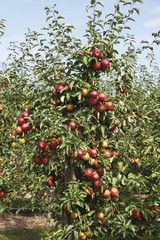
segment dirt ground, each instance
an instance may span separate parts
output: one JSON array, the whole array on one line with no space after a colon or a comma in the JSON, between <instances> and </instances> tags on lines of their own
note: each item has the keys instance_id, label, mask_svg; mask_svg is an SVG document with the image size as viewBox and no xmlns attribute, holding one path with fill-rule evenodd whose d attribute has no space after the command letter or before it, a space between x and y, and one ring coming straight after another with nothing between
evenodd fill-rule
<instances>
[{"instance_id":1,"label":"dirt ground","mask_svg":"<svg viewBox=\"0 0 160 240\"><path fill-rule=\"evenodd\" d=\"M21 228L22 229L31 229L35 227L47 227L52 226L54 225L54 221L52 220L51 219L50 224L45 217L41 216L29 216L15 215L3 213L1 214L0 215L0 230Z\"/></svg>"}]
</instances>

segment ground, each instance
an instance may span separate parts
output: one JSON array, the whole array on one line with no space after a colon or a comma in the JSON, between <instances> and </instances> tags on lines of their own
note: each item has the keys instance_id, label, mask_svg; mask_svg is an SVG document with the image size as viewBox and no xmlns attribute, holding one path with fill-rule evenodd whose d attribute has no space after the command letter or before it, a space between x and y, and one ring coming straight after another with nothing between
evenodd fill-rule
<instances>
[{"instance_id":1,"label":"ground","mask_svg":"<svg viewBox=\"0 0 160 240\"><path fill-rule=\"evenodd\" d=\"M52 226L54 225L54 221L52 220L51 219L50 224L44 216L40 216L36 215L31 216L15 215L11 214L1 213L0 216L0 230L13 229L19 228L20 229L30 229L36 227L47 227Z\"/></svg>"}]
</instances>

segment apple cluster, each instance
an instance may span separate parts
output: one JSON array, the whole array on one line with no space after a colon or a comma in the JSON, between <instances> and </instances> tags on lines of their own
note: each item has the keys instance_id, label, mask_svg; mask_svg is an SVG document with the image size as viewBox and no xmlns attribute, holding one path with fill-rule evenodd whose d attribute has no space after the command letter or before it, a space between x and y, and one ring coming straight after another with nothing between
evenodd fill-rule
<instances>
[{"instance_id":1,"label":"apple cluster","mask_svg":"<svg viewBox=\"0 0 160 240\"><path fill-rule=\"evenodd\" d=\"M97 90L93 90L89 91L86 89L82 89L82 93L83 97L88 98L88 102L90 106L91 105L95 106L95 110L101 113L105 111L106 110L112 110L115 106L113 102L109 101L107 101L107 97L106 93L102 92L99 93Z\"/></svg>"},{"instance_id":2,"label":"apple cluster","mask_svg":"<svg viewBox=\"0 0 160 240\"><path fill-rule=\"evenodd\" d=\"M18 116L17 122L17 126L12 132L12 136L16 136L18 134L22 134L20 133L26 132L31 129L29 117L30 115L29 111L25 110L25 112L24 110L19 118Z\"/></svg>"},{"instance_id":3,"label":"apple cluster","mask_svg":"<svg viewBox=\"0 0 160 240\"><path fill-rule=\"evenodd\" d=\"M49 156L48 152L51 150L56 150L61 143L62 143L62 139L60 137L59 139L55 137L51 138L53 139L47 140L42 139L37 142L37 147L40 151L40 153L33 157L33 161L35 165L41 165L39 164L47 165L49 162ZM53 184L53 177L52 175L48 178L47 182L48 186L52 186Z\"/></svg>"},{"instance_id":4,"label":"apple cluster","mask_svg":"<svg viewBox=\"0 0 160 240\"><path fill-rule=\"evenodd\" d=\"M111 63L110 62L108 59L102 56L103 55L101 50L97 49L93 49L92 51L91 49L91 53L90 51L91 55L95 58L91 61L91 68L94 70L99 70L101 69L106 70L104 69L109 68Z\"/></svg>"},{"instance_id":5,"label":"apple cluster","mask_svg":"<svg viewBox=\"0 0 160 240\"><path fill-rule=\"evenodd\" d=\"M37 142L37 146L40 151L41 149L41 155L39 156L34 156L33 161L36 165L40 164L44 164L44 165L48 164L49 160L49 155L47 153L51 148L54 149L55 149L62 143L62 139L60 137L60 139L53 137L55 138L53 138L48 141L47 141L43 139L42 139Z\"/></svg>"}]
</instances>

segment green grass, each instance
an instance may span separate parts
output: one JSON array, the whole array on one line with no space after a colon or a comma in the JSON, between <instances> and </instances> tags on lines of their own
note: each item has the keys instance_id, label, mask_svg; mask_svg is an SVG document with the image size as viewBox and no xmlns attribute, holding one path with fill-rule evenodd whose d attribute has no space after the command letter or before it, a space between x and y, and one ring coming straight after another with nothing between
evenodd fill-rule
<instances>
[{"instance_id":1,"label":"green grass","mask_svg":"<svg viewBox=\"0 0 160 240\"><path fill-rule=\"evenodd\" d=\"M33 229L25 229L19 230L21 229L10 230L6 230L0 231L0 240L40 240L44 239L44 238L48 231L46 228L35 228Z\"/></svg>"}]
</instances>

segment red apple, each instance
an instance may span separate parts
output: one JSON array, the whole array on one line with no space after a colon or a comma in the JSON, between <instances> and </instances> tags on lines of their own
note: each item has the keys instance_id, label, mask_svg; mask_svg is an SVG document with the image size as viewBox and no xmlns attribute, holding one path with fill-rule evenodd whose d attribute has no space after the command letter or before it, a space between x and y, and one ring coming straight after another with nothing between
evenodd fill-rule
<instances>
[{"instance_id":1,"label":"red apple","mask_svg":"<svg viewBox=\"0 0 160 240\"><path fill-rule=\"evenodd\" d=\"M93 174L92 179L95 180L99 180L100 179L100 175L96 172L93 172Z\"/></svg>"},{"instance_id":2,"label":"red apple","mask_svg":"<svg viewBox=\"0 0 160 240\"><path fill-rule=\"evenodd\" d=\"M41 162L41 157L37 156L36 155L33 159L33 162L36 164L40 164Z\"/></svg>"},{"instance_id":3,"label":"red apple","mask_svg":"<svg viewBox=\"0 0 160 240\"><path fill-rule=\"evenodd\" d=\"M115 106L113 102L105 102L106 109L108 110L112 110Z\"/></svg>"},{"instance_id":4,"label":"red apple","mask_svg":"<svg viewBox=\"0 0 160 240\"><path fill-rule=\"evenodd\" d=\"M84 152L82 149L78 149L77 154L77 155L79 158L83 157L85 153Z\"/></svg>"},{"instance_id":5,"label":"red apple","mask_svg":"<svg viewBox=\"0 0 160 240\"><path fill-rule=\"evenodd\" d=\"M110 190L111 197L112 196L119 196L119 191L116 187L112 187Z\"/></svg>"},{"instance_id":6,"label":"red apple","mask_svg":"<svg viewBox=\"0 0 160 240\"><path fill-rule=\"evenodd\" d=\"M49 159L48 155L43 155L41 159L41 162L44 164L48 164L49 160Z\"/></svg>"},{"instance_id":7,"label":"red apple","mask_svg":"<svg viewBox=\"0 0 160 240\"><path fill-rule=\"evenodd\" d=\"M103 167L99 167L96 171L100 176L103 176L104 172L104 171Z\"/></svg>"},{"instance_id":8,"label":"red apple","mask_svg":"<svg viewBox=\"0 0 160 240\"><path fill-rule=\"evenodd\" d=\"M143 114L142 113L138 113L138 117L141 118L143 117Z\"/></svg>"},{"instance_id":9,"label":"red apple","mask_svg":"<svg viewBox=\"0 0 160 240\"><path fill-rule=\"evenodd\" d=\"M53 180L49 178L47 182L47 183L49 186L53 185Z\"/></svg>"},{"instance_id":10,"label":"red apple","mask_svg":"<svg viewBox=\"0 0 160 240\"><path fill-rule=\"evenodd\" d=\"M89 94L91 96L89 97L94 97L94 98L98 97L99 94L98 91L94 90L91 90Z\"/></svg>"},{"instance_id":11,"label":"red apple","mask_svg":"<svg viewBox=\"0 0 160 240\"><path fill-rule=\"evenodd\" d=\"M14 129L11 134L12 136L16 136L16 134L17 134L15 129Z\"/></svg>"},{"instance_id":12,"label":"red apple","mask_svg":"<svg viewBox=\"0 0 160 240\"><path fill-rule=\"evenodd\" d=\"M93 170L91 168L87 168L83 170L85 171L84 172L86 176L87 177L91 178L93 175Z\"/></svg>"},{"instance_id":13,"label":"red apple","mask_svg":"<svg viewBox=\"0 0 160 240\"><path fill-rule=\"evenodd\" d=\"M63 88L64 90L64 85L60 84L58 84L55 88L56 92L60 93Z\"/></svg>"},{"instance_id":14,"label":"red apple","mask_svg":"<svg viewBox=\"0 0 160 240\"><path fill-rule=\"evenodd\" d=\"M93 148L89 150L89 154L91 158L92 156L94 158L98 156L98 150L95 148Z\"/></svg>"},{"instance_id":15,"label":"red apple","mask_svg":"<svg viewBox=\"0 0 160 240\"><path fill-rule=\"evenodd\" d=\"M26 124L26 120L22 117L19 117L18 120L18 124L23 125L25 122Z\"/></svg>"},{"instance_id":16,"label":"red apple","mask_svg":"<svg viewBox=\"0 0 160 240\"><path fill-rule=\"evenodd\" d=\"M55 148L59 145L59 142L57 138L52 138L51 141L51 146Z\"/></svg>"},{"instance_id":17,"label":"red apple","mask_svg":"<svg viewBox=\"0 0 160 240\"><path fill-rule=\"evenodd\" d=\"M96 106L96 110L101 113L105 111L106 110L106 106L103 104L101 104L103 105L99 104Z\"/></svg>"},{"instance_id":18,"label":"red apple","mask_svg":"<svg viewBox=\"0 0 160 240\"><path fill-rule=\"evenodd\" d=\"M42 140L38 141L37 145L39 149L44 150L46 146L46 141L45 140Z\"/></svg>"},{"instance_id":19,"label":"red apple","mask_svg":"<svg viewBox=\"0 0 160 240\"><path fill-rule=\"evenodd\" d=\"M96 98L90 97L89 100L89 104L92 105L96 105L98 103L98 99Z\"/></svg>"},{"instance_id":20,"label":"red apple","mask_svg":"<svg viewBox=\"0 0 160 240\"><path fill-rule=\"evenodd\" d=\"M69 124L69 125L71 129L71 130L75 130L77 126L76 122L73 120L71 120Z\"/></svg>"},{"instance_id":21,"label":"red apple","mask_svg":"<svg viewBox=\"0 0 160 240\"><path fill-rule=\"evenodd\" d=\"M101 61L101 67L104 68L108 68L110 66L110 62L107 58L103 58Z\"/></svg>"},{"instance_id":22,"label":"red apple","mask_svg":"<svg viewBox=\"0 0 160 240\"><path fill-rule=\"evenodd\" d=\"M141 217L141 212L139 210L135 209L133 209L133 217L136 219L140 219Z\"/></svg>"},{"instance_id":23,"label":"red apple","mask_svg":"<svg viewBox=\"0 0 160 240\"><path fill-rule=\"evenodd\" d=\"M28 123L24 123L21 127L22 127L22 131L24 132L29 130L30 129L30 125Z\"/></svg>"},{"instance_id":24,"label":"red apple","mask_svg":"<svg viewBox=\"0 0 160 240\"><path fill-rule=\"evenodd\" d=\"M101 180L97 180L93 182L94 186L97 188L101 187L102 185L102 184Z\"/></svg>"},{"instance_id":25,"label":"red apple","mask_svg":"<svg viewBox=\"0 0 160 240\"><path fill-rule=\"evenodd\" d=\"M91 51L92 56L97 57L99 57L103 54L102 53L99 49L95 49Z\"/></svg>"},{"instance_id":26,"label":"red apple","mask_svg":"<svg viewBox=\"0 0 160 240\"><path fill-rule=\"evenodd\" d=\"M22 127L20 126L16 127L15 130L16 134L18 134L22 133Z\"/></svg>"},{"instance_id":27,"label":"red apple","mask_svg":"<svg viewBox=\"0 0 160 240\"><path fill-rule=\"evenodd\" d=\"M94 61L93 63L92 61L91 68L94 70L99 70L101 67L101 62L98 62Z\"/></svg>"},{"instance_id":28,"label":"red apple","mask_svg":"<svg viewBox=\"0 0 160 240\"><path fill-rule=\"evenodd\" d=\"M71 159L75 159L76 157L76 156L75 152L71 154L70 157Z\"/></svg>"},{"instance_id":29,"label":"red apple","mask_svg":"<svg viewBox=\"0 0 160 240\"><path fill-rule=\"evenodd\" d=\"M27 111L23 111L21 115L22 118L27 117L31 114Z\"/></svg>"},{"instance_id":30,"label":"red apple","mask_svg":"<svg viewBox=\"0 0 160 240\"><path fill-rule=\"evenodd\" d=\"M106 189L103 193L104 197L106 198L110 198L111 192L110 194L110 190Z\"/></svg>"},{"instance_id":31,"label":"red apple","mask_svg":"<svg viewBox=\"0 0 160 240\"><path fill-rule=\"evenodd\" d=\"M106 101L107 97L106 93L102 92L103 93L99 93L98 98L100 101Z\"/></svg>"},{"instance_id":32,"label":"red apple","mask_svg":"<svg viewBox=\"0 0 160 240\"><path fill-rule=\"evenodd\" d=\"M44 149L46 152L50 150L50 144L46 144L46 145Z\"/></svg>"}]
</instances>

